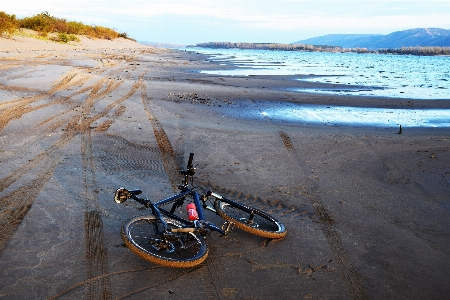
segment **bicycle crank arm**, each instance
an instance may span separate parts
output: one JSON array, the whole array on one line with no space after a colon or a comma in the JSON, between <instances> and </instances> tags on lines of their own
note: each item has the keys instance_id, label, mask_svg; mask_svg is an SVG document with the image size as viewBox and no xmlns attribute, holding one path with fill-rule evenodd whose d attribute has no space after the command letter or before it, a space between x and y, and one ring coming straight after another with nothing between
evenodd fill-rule
<instances>
[{"instance_id":1,"label":"bicycle crank arm","mask_svg":"<svg viewBox=\"0 0 450 300\"><path fill-rule=\"evenodd\" d=\"M138 189L134 190L128 190L122 187L118 189L117 189L115 193L114 201L119 204L122 203L123 203L134 196L142 194L142 191Z\"/></svg>"}]
</instances>

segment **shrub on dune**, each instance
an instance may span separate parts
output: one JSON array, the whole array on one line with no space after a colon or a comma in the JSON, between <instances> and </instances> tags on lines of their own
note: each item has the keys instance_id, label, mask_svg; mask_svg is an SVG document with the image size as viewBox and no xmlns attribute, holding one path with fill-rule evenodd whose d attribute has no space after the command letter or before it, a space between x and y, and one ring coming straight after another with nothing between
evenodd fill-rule
<instances>
[{"instance_id":1,"label":"shrub on dune","mask_svg":"<svg viewBox=\"0 0 450 300\"><path fill-rule=\"evenodd\" d=\"M2 11L0 11L0 35L7 34L7 35L11 35L13 34L15 30L19 28L19 21L17 20L15 15L10 15Z\"/></svg>"},{"instance_id":2,"label":"shrub on dune","mask_svg":"<svg viewBox=\"0 0 450 300\"><path fill-rule=\"evenodd\" d=\"M112 29L106 27L86 25L80 22L72 21L68 21L64 19L54 17L47 12L42 12L31 17L27 17L19 21L20 27L30 29L38 32L42 36L47 37L49 33L58 33L57 37L51 39L53 40L64 43L75 40L73 35L85 35L91 38L95 38L112 40L122 36L129 39L125 33L121 34Z\"/></svg>"}]
</instances>

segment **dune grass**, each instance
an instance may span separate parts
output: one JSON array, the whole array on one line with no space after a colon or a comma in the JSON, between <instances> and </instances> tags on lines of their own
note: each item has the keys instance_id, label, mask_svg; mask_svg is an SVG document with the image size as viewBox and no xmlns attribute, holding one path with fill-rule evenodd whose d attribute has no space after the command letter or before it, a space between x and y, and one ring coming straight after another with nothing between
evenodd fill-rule
<instances>
[{"instance_id":1,"label":"dune grass","mask_svg":"<svg viewBox=\"0 0 450 300\"><path fill-rule=\"evenodd\" d=\"M120 37L132 40L126 33L120 33L113 29L101 26L93 25L95 26L88 25L75 21L70 21L50 15L48 12L43 12L30 17L26 17L22 19L17 19L15 15L10 15L0 10L0 35L7 35L11 36L17 32L22 28L33 30L37 32L40 37L62 43L67 43L71 41L80 41L75 35L84 35L90 38L94 38L112 40ZM49 33L54 35L49 37Z\"/></svg>"}]
</instances>

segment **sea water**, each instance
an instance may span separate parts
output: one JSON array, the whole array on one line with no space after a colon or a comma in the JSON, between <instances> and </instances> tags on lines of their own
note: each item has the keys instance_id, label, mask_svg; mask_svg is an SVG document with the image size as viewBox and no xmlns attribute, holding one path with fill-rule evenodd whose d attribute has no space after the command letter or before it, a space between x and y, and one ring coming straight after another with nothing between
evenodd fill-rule
<instances>
[{"instance_id":1,"label":"sea water","mask_svg":"<svg viewBox=\"0 0 450 300\"><path fill-rule=\"evenodd\" d=\"M197 52L211 55L210 60L215 61L221 64L234 66L233 70L201 71L205 73L226 76L277 75L298 75L298 80L306 80L328 84L322 88L306 89L291 89L295 91L326 94L351 95L432 100L441 99L445 101L450 101L450 56L426 56L375 54L367 54L332 52L269 51L264 50L217 49L195 48ZM450 127L450 109L384 109L301 105L296 109L280 110L274 109L265 112L275 118L285 118L316 122L333 122L339 124L363 124L383 126L428 127ZM306 79L301 75L313 75Z\"/></svg>"}]
</instances>

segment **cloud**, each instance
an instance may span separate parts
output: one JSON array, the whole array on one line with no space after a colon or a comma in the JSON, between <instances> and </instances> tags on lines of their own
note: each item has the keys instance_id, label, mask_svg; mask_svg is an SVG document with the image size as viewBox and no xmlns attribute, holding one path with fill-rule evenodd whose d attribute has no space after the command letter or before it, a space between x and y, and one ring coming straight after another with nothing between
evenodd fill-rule
<instances>
[{"instance_id":1,"label":"cloud","mask_svg":"<svg viewBox=\"0 0 450 300\"><path fill-rule=\"evenodd\" d=\"M450 1L446 0L411 1L407 0L386 0L368 1L346 0L317 0L313 1L307 0L217 0L131 0L126 1L110 0L83 0L71 1L49 0L16 0L14 1L4 1L0 6L0 10L11 11L23 14L38 13L46 10L55 15L62 13L66 15L77 14L83 11L87 14L122 15L148 17L164 15L205 16L227 19L231 19L235 16L242 18L246 16L250 18L260 15L305 16L314 16L331 15L362 17L377 15L393 15L397 14L416 15L445 12L450 12Z\"/></svg>"},{"instance_id":2,"label":"cloud","mask_svg":"<svg viewBox=\"0 0 450 300\"><path fill-rule=\"evenodd\" d=\"M450 27L450 1L445 0L425 1L385 0L368 2L364 1L353 1L317 0L313 2L304 0L280 0L276 1L258 0L247 0L209 1L205 0L181 1L174 0L150 1L134 0L124 7L109 5L98 7L111 15L129 15L139 18L148 18L166 15L176 15L195 18L197 21L208 20L217 24L221 23L225 26L253 29L282 30L291 30L311 28L366 30L397 28L432 27Z\"/></svg>"}]
</instances>

